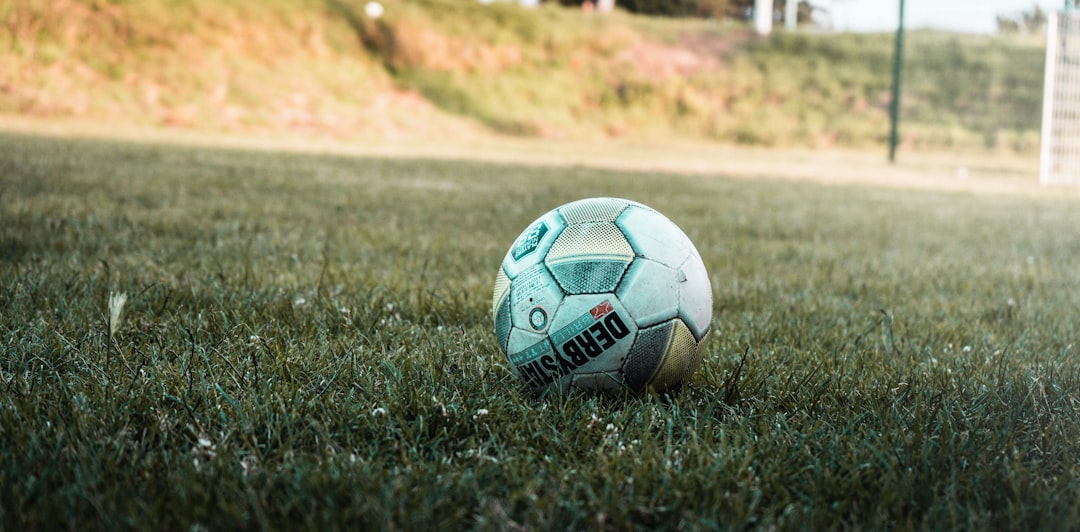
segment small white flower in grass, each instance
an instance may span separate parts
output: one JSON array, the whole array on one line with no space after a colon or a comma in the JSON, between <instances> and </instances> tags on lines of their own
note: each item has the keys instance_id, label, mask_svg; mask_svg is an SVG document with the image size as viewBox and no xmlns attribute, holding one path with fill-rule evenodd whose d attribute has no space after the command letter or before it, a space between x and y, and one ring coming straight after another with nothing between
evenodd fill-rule
<instances>
[{"instance_id":1,"label":"small white flower in grass","mask_svg":"<svg viewBox=\"0 0 1080 532\"><path fill-rule=\"evenodd\" d=\"M591 418L587 426L588 429L590 429L594 426L603 421L601 417L600 419L594 412L592 415L591 413Z\"/></svg>"},{"instance_id":2,"label":"small white flower in grass","mask_svg":"<svg viewBox=\"0 0 1080 532\"><path fill-rule=\"evenodd\" d=\"M476 459L480 461L486 461L494 463L498 463L498 459L488 455L481 449L468 449L463 452L459 451L455 453L455 457L466 459Z\"/></svg>"},{"instance_id":3,"label":"small white flower in grass","mask_svg":"<svg viewBox=\"0 0 1080 532\"><path fill-rule=\"evenodd\" d=\"M476 413L473 417L474 420L477 420L482 417L486 416L490 413L487 409L481 408L476 411Z\"/></svg>"},{"instance_id":4,"label":"small white flower in grass","mask_svg":"<svg viewBox=\"0 0 1080 532\"><path fill-rule=\"evenodd\" d=\"M374 416L381 416L386 415L387 411L384 408L380 407L376 407L376 408L372 410L371 415Z\"/></svg>"},{"instance_id":5,"label":"small white flower in grass","mask_svg":"<svg viewBox=\"0 0 1080 532\"><path fill-rule=\"evenodd\" d=\"M206 435L201 435L197 438L195 446L192 447L191 452L193 456L193 465L198 469L204 463L208 463L216 457L216 446Z\"/></svg>"},{"instance_id":6,"label":"small white flower in grass","mask_svg":"<svg viewBox=\"0 0 1080 532\"><path fill-rule=\"evenodd\" d=\"M306 305L307 301L303 296L299 296L294 299L293 304L294 307L300 307Z\"/></svg>"},{"instance_id":7,"label":"small white flower in grass","mask_svg":"<svg viewBox=\"0 0 1080 532\"><path fill-rule=\"evenodd\" d=\"M969 345L964 345L962 348L962 352L965 353L969 353L974 349Z\"/></svg>"},{"instance_id":8,"label":"small white flower in grass","mask_svg":"<svg viewBox=\"0 0 1080 532\"><path fill-rule=\"evenodd\" d=\"M440 413L442 417L447 417L447 410L444 403L438 399L434 394L431 398L435 407Z\"/></svg>"},{"instance_id":9,"label":"small white flower in grass","mask_svg":"<svg viewBox=\"0 0 1080 532\"><path fill-rule=\"evenodd\" d=\"M242 474L245 476L254 473L258 471L258 462L256 457L252 455L246 455L239 460L239 463L242 470Z\"/></svg>"}]
</instances>

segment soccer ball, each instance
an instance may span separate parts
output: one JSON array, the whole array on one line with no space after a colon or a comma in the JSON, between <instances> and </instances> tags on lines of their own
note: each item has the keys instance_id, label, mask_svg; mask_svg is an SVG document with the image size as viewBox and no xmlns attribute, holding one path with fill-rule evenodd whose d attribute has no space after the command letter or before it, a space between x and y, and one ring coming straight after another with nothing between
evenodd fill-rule
<instances>
[{"instance_id":1,"label":"soccer ball","mask_svg":"<svg viewBox=\"0 0 1080 532\"><path fill-rule=\"evenodd\" d=\"M671 391L685 383L701 363L704 342L711 329L712 297L710 282L700 255L688 237L669 219L645 205L624 199L594 198L571 202L546 213L521 233L505 256L495 280L492 304L494 329L512 372L538 393L578 390L615 395Z\"/></svg>"}]
</instances>

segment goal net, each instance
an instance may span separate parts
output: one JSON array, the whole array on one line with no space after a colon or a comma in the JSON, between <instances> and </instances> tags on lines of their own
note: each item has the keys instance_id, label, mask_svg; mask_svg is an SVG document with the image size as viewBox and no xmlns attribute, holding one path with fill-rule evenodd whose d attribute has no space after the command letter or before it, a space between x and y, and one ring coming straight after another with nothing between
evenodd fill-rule
<instances>
[{"instance_id":1,"label":"goal net","mask_svg":"<svg viewBox=\"0 0 1080 532\"><path fill-rule=\"evenodd\" d=\"M1050 11L1047 27L1047 45L1044 90L1040 171L1040 181L1044 184L1080 184L1080 10Z\"/></svg>"}]
</instances>

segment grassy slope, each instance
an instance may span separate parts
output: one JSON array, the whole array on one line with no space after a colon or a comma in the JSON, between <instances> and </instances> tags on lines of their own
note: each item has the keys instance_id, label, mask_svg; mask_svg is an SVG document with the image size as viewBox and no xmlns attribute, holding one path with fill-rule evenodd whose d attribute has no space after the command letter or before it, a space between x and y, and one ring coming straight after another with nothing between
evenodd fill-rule
<instances>
[{"instance_id":1,"label":"grassy slope","mask_svg":"<svg viewBox=\"0 0 1080 532\"><path fill-rule=\"evenodd\" d=\"M551 6L536 10L456 0L388 1L387 16L376 22L363 17L357 4L332 0L113 2L100 0L29 0L0 2L9 38L0 42L0 113L105 120L113 123L235 131L285 131L350 138L393 135L436 136L465 130L453 117L464 117L501 134L570 138L693 138L762 145L867 146L884 143L892 45L890 35L777 34L765 42L749 39L744 29L701 22L679 22L628 16L593 17ZM1042 44L999 38L916 33L910 34L904 98L904 141L914 146L1032 151L1037 147L1042 61Z\"/></svg>"},{"instance_id":2,"label":"grassy slope","mask_svg":"<svg viewBox=\"0 0 1080 532\"><path fill-rule=\"evenodd\" d=\"M1080 524L1080 371L1076 349L1080 233L1051 229L1078 225L1075 199L958 194L606 171L157 147L7 136L0 148L0 443L0 522L5 529L242 527L511 528L732 526L1068 529ZM683 394L668 403L655 399L608 402L588 398L536 401L523 394L503 365L489 327L491 274L518 230L554 204L588 195L620 195L643 201L670 215L695 240L713 278L716 328L702 370ZM123 292L130 298L110 334L108 296Z\"/></svg>"},{"instance_id":3,"label":"grassy slope","mask_svg":"<svg viewBox=\"0 0 1080 532\"><path fill-rule=\"evenodd\" d=\"M393 82L380 64L368 58L351 27L339 17L330 16L320 1L282 0L265 2L209 0L125 2L67 0L0 1L0 13L10 34L0 46L0 112L15 115L79 119L125 125L239 132L282 131L293 133L330 135L424 133L426 128L447 127L430 105L418 97L393 91Z\"/></svg>"}]
</instances>

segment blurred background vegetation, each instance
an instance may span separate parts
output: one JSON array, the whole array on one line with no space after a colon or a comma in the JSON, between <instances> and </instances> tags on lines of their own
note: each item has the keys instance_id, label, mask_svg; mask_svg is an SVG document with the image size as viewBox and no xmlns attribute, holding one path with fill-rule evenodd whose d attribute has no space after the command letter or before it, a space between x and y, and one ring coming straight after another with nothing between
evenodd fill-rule
<instances>
[{"instance_id":1,"label":"blurred background vegetation","mask_svg":"<svg viewBox=\"0 0 1080 532\"><path fill-rule=\"evenodd\" d=\"M531 10L504 1L484 4L471 0L385 0L381 18L367 16L362 0L0 0L0 116L240 133L288 133L349 139L456 135L470 133L568 139L695 139L747 145L866 148L886 143L893 35L834 33L812 25L812 3L800 2L800 29L758 38L746 26L747 0L620 0L615 11L602 16L582 10L580 1L546 2ZM1017 19L1000 18L998 35L965 35L926 31L909 33L902 104L902 144L908 148L982 150L1034 153L1038 148L1044 43Z\"/></svg>"}]
</instances>

